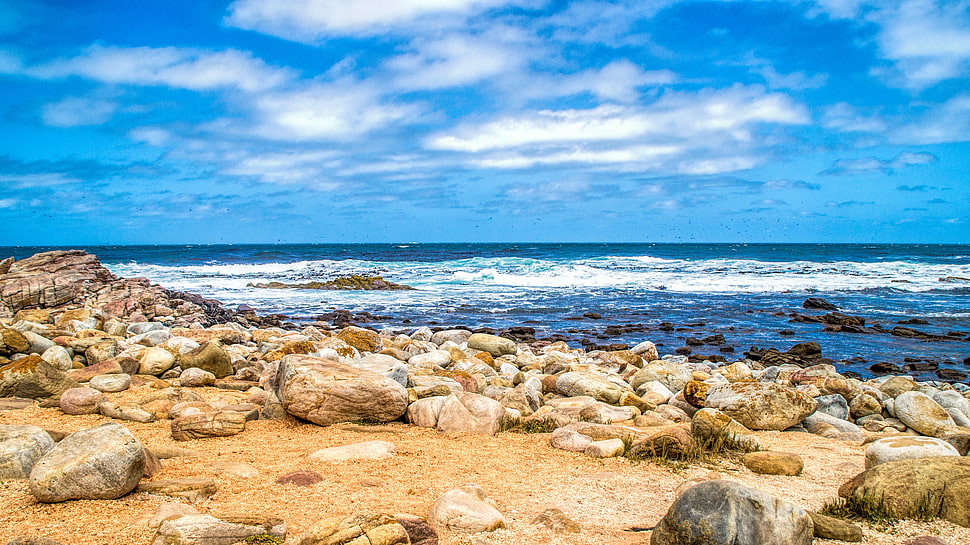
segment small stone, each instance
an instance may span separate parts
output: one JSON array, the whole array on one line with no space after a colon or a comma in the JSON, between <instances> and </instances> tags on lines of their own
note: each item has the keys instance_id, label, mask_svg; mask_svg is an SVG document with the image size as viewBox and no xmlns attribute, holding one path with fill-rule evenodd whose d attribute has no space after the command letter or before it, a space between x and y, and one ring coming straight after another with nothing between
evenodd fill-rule
<instances>
[{"instance_id":1,"label":"small stone","mask_svg":"<svg viewBox=\"0 0 970 545\"><path fill-rule=\"evenodd\" d=\"M821 539L828 539L849 542L861 542L863 539L862 529L856 525L839 519L816 513L811 511L807 511L814 523L814 537Z\"/></svg>"},{"instance_id":2,"label":"small stone","mask_svg":"<svg viewBox=\"0 0 970 545\"><path fill-rule=\"evenodd\" d=\"M588 444L584 450L584 454L596 458L609 458L623 455L625 447L622 439L607 439L606 440L594 441Z\"/></svg>"},{"instance_id":3,"label":"small stone","mask_svg":"<svg viewBox=\"0 0 970 545\"><path fill-rule=\"evenodd\" d=\"M186 478L184 479L173 479L153 481L139 484L135 489L135 493L144 493L167 496L182 499L191 502L205 501L217 492L217 486L215 480L200 478Z\"/></svg>"},{"instance_id":4,"label":"small stone","mask_svg":"<svg viewBox=\"0 0 970 545\"><path fill-rule=\"evenodd\" d=\"M803 462L800 456L791 453L775 451L750 452L744 456L742 460L745 466L753 472L759 474L793 476L799 475L802 471L803 467Z\"/></svg>"},{"instance_id":5,"label":"small stone","mask_svg":"<svg viewBox=\"0 0 970 545\"><path fill-rule=\"evenodd\" d=\"M355 460L379 460L389 458L395 455L396 449L393 444L385 441L375 440L327 448L318 450L310 454L308 458L315 461L332 462Z\"/></svg>"},{"instance_id":6,"label":"small stone","mask_svg":"<svg viewBox=\"0 0 970 545\"><path fill-rule=\"evenodd\" d=\"M298 470L278 477L276 481L279 484L288 484L302 487L306 487L323 481L323 477L317 472L309 470Z\"/></svg>"},{"instance_id":7,"label":"small stone","mask_svg":"<svg viewBox=\"0 0 970 545\"><path fill-rule=\"evenodd\" d=\"M562 511L556 508L551 508L542 512L533 519L530 524L535 525L541 524L555 533L581 533L581 526L572 520Z\"/></svg>"}]
</instances>

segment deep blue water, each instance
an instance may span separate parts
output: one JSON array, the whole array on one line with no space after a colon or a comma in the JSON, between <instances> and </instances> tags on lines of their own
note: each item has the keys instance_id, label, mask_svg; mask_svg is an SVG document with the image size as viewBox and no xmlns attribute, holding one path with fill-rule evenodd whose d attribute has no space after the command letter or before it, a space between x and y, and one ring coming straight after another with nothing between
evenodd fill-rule
<instances>
[{"instance_id":1,"label":"deep blue water","mask_svg":"<svg viewBox=\"0 0 970 545\"><path fill-rule=\"evenodd\" d=\"M807 296L822 297L839 306L842 311L890 329L903 319L918 318L929 323L912 327L935 334L960 331L970 335L970 245L744 244L410 244L109 246L80 248L96 254L107 267L120 276L143 276L166 287L199 293L230 305L249 304L262 313L276 312L304 320L336 308L389 317L368 325L406 330L422 324L502 328L523 325L536 328L538 337L557 333L602 344L651 340L661 345L661 352L672 352L688 338L721 333L736 352L725 354L730 361L752 346L785 349L799 341L813 340L822 344L824 356L837 360L858 360L843 365L866 375L870 363L886 361L902 365L909 359L930 359L950 368L967 369L962 360L970 356L970 341L917 341L881 334L825 333L819 324L789 323L789 313L821 314L800 308ZM357 292L255 289L246 284L271 281L304 282L357 273L382 275L385 279L414 286L417 291ZM602 335L608 325L641 324L640 331L612 336ZM21 258L48 248L7 247L0 254ZM720 353L716 346L695 347L698 353ZM601 314L602 319L573 319L587 313ZM674 332L659 328L664 321L675 325Z\"/></svg>"}]
</instances>

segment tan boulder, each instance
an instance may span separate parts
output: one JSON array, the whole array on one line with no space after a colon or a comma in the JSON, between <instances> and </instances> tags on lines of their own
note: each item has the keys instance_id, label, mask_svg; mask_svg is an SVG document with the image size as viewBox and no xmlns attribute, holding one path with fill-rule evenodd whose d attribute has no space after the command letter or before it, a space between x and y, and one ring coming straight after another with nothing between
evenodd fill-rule
<instances>
[{"instance_id":1,"label":"tan boulder","mask_svg":"<svg viewBox=\"0 0 970 545\"><path fill-rule=\"evenodd\" d=\"M393 421L404 415L408 404L408 394L406 389L394 380L385 376L332 361L305 355L289 355L282 360L278 371L276 393L287 413L320 425L328 425L338 422L368 420L383 422Z\"/></svg>"}]
</instances>

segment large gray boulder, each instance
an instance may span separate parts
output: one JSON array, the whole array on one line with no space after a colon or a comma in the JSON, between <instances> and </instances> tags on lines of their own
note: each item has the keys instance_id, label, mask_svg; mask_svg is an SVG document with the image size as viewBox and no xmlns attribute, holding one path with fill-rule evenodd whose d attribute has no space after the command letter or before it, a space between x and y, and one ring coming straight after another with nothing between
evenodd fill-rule
<instances>
[{"instance_id":1,"label":"large gray boulder","mask_svg":"<svg viewBox=\"0 0 970 545\"><path fill-rule=\"evenodd\" d=\"M704 402L705 407L718 409L749 429L756 430L784 430L799 423L806 417L815 411L817 403L813 398L799 391L772 383L747 382L717 384L710 387Z\"/></svg>"},{"instance_id":2,"label":"large gray boulder","mask_svg":"<svg viewBox=\"0 0 970 545\"><path fill-rule=\"evenodd\" d=\"M113 499L123 496L135 488L143 475L146 461L145 451L139 441L122 424L108 423L100 426L79 431L67 436L35 464L29 476L29 489L38 501L51 503L74 499Z\"/></svg>"},{"instance_id":3,"label":"large gray boulder","mask_svg":"<svg viewBox=\"0 0 970 545\"><path fill-rule=\"evenodd\" d=\"M654 530L651 537L650 545L764 545L768 544L811 545L813 538L813 523L809 514L800 507L775 498L764 493L727 480L712 480L699 483L686 490L673 504Z\"/></svg>"},{"instance_id":4,"label":"large gray boulder","mask_svg":"<svg viewBox=\"0 0 970 545\"><path fill-rule=\"evenodd\" d=\"M14 479L26 479L37 460L53 448L55 443L47 432L37 426L27 425L0 425L0 481Z\"/></svg>"},{"instance_id":5,"label":"large gray boulder","mask_svg":"<svg viewBox=\"0 0 970 545\"><path fill-rule=\"evenodd\" d=\"M900 394L894 400L894 409L897 418L909 427L924 435L938 437L956 426L955 421L943 407L929 396L921 392L915 391L909 391Z\"/></svg>"},{"instance_id":6,"label":"large gray boulder","mask_svg":"<svg viewBox=\"0 0 970 545\"><path fill-rule=\"evenodd\" d=\"M671 392L676 393L682 390L687 382L691 380L691 370L679 363L663 360L657 360L644 365L630 380L631 388L638 389L642 384L653 381L657 381L667 387Z\"/></svg>"},{"instance_id":7,"label":"large gray boulder","mask_svg":"<svg viewBox=\"0 0 970 545\"><path fill-rule=\"evenodd\" d=\"M556 389L565 396L573 397L578 396L588 396L602 402L614 405L618 403L621 395L626 391L633 391L624 388L601 375L591 372L576 371L563 373L556 381Z\"/></svg>"},{"instance_id":8,"label":"large gray boulder","mask_svg":"<svg viewBox=\"0 0 970 545\"><path fill-rule=\"evenodd\" d=\"M288 355L281 360L276 378L276 393L288 413L299 418L324 426L339 422L362 420L384 422L393 421L404 415L408 404L408 392L400 383L383 375L332 361L305 355Z\"/></svg>"}]
</instances>

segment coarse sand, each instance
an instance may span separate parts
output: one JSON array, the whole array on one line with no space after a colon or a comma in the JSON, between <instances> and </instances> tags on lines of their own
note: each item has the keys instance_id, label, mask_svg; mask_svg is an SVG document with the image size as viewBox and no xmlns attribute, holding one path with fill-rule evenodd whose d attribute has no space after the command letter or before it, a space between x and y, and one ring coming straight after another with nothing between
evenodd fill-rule
<instances>
[{"instance_id":1,"label":"coarse sand","mask_svg":"<svg viewBox=\"0 0 970 545\"><path fill-rule=\"evenodd\" d=\"M804 472L796 477L756 475L730 456L710 464L665 464L621 458L599 459L551 448L548 434L501 433L495 436L441 433L400 423L378 425L342 424L326 427L289 419L249 422L244 433L229 437L177 442L171 438L169 420L146 424L123 422L146 448L177 447L198 450L205 455L164 459L161 471L150 480L196 477L214 478L218 484L217 494L192 506L202 513L261 513L281 517L287 525L287 544L297 544L301 533L320 519L363 512L408 513L427 517L436 499L447 490L469 482L480 485L508 519L508 529L466 536L438 529L441 544L494 545L565 544L592 545L649 543L650 531L673 502L676 489L688 479L727 478L815 511L836 497L839 486L864 468L864 446L803 433L754 432L767 448L800 454L804 460ZM0 482L0 545L17 536L49 537L68 545L149 545L156 531L139 520L173 498L137 493L115 500L79 500L47 505L34 500L25 481ZM970 545L970 530L944 521L923 522L900 521L890 525L863 525L864 543L890 545L921 535L937 535L952 545ZM0 412L0 424L31 424L59 432L73 432L109 421L100 415L68 416L57 409L33 407ZM395 444L397 454L385 460L332 462L312 461L307 455L323 448L379 439ZM580 534L558 534L530 522L546 508L558 508L582 527ZM275 483L278 477L301 468L322 474L324 481L305 487ZM207 400L235 401L241 398L233 392L200 387ZM224 462L247 464L259 472L246 478L224 470ZM136 399L150 393L145 386L110 396L114 399ZM816 539L818 545L843 543Z\"/></svg>"}]
</instances>

